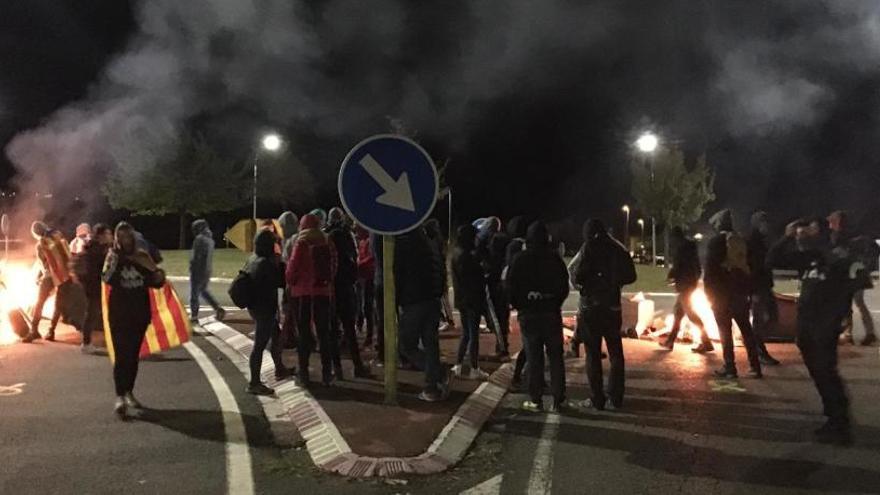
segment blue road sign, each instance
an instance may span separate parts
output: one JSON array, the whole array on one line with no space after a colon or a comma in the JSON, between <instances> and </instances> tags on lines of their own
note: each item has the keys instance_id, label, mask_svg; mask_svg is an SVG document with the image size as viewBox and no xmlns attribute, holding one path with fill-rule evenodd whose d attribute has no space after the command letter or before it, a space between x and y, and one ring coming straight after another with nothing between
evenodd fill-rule
<instances>
[{"instance_id":1,"label":"blue road sign","mask_svg":"<svg viewBox=\"0 0 880 495\"><path fill-rule=\"evenodd\" d=\"M420 225L431 213L435 204L438 190L438 179L435 166L431 158L423 148L410 139L395 135L377 135L360 142L345 157L339 173L338 188L341 201L345 209L352 218L368 230L379 234L392 235L404 233Z\"/></svg>"}]
</instances>

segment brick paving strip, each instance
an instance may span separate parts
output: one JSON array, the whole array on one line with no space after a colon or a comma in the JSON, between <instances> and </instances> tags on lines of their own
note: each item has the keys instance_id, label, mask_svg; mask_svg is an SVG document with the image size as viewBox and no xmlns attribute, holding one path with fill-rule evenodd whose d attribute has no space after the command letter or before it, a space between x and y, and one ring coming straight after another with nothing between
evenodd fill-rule
<instances>
[{"instance_id":1,"label":"brick paving strip","mask_svg":"<svg viewBox=\"0 0 880 495\"><path fill-rule=\"evenodd\" d=\"M441 472L455 465L462 459L484 424L507 392L512 378L512 366L508 363L500 367L466 399L426 451L418 456L402 457L374 457L358 455L353 451L319 403L307 390L301 387L292 378L278 383L274 376L274 365L269 355L264 353L261 371L264 382L275 389L277 399L263 402L264 406L272 402L280 403L281 409L293 421L306 443L307 450L314 464L322 470L352 477L390 477L405 474L431 474ZM236 364L244 375L248 375L247 359L251 353L253 341L234 329L210 317L199 320L201 327L210 334L220 339L242 356L243 360Z\"/></svg>"}]
</instances>

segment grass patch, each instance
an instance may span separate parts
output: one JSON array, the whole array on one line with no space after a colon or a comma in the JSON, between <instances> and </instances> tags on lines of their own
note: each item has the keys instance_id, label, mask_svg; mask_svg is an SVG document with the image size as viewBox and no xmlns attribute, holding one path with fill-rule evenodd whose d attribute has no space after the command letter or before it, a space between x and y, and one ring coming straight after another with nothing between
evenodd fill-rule
<instances>
[{"instance_id":1,"label":"grass patch","mask_svg":"<svg viewBox=\"0 0 880 495\"><path fill-rule=\"evenodd\" d=\"M216 249L214 253L213 268L213 277L224 278L233 278L244 265L250 253L243 252L236 249ZM170 276L189 276L189 264L190 250L163 250L162 255L164 259L162 265L166 272Z\"/></svg>"}]
</instances>

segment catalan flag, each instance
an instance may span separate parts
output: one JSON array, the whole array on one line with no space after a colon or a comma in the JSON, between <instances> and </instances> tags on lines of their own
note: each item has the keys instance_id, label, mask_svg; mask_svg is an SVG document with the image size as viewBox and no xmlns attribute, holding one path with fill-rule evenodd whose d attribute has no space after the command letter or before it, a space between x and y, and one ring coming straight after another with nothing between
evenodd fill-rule
<instances>
[{"instance_id":1,"label":"catalan flag","mask_svg":"<svg viewBox=\"0 0 880 495\"><path fill-rule=\"evenodd\" d=\"M190 340L192 328L183 305L170 283L166 282L160 289L148 289L151 311L151 323L146 332L139 354L141 358L170 349L177 347ZM111 361L115 358L110 330L108 305L110 293L112 289L108 284L102 284L102 300L105 338L108 351Z\"/></svg>"},{"instance_id":2,"label":"catalan flag","mask_svg":"<svg viewBox=\"0 0 880 495\"><path fill-rule=\"evenodd\" d=\"M51 234L40 238L38 246L38 254L45 270L52 279L55 285L59 286L70 280L69 266L70 256L68 244L61 234L56 231Z\"/></svg>"}]
</instances>

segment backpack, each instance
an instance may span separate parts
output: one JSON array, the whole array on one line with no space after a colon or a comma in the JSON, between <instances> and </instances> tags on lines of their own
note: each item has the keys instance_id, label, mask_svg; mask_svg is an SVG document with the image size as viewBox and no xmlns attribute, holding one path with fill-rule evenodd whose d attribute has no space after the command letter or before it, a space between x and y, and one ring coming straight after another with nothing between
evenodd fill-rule
<instances>
[{"instance_id":1,"label":"backpack","mask_svg":"<svg viewBox=\"0 0 880 495\"><path fill-rule=\"evenodd\" d=\"M232 282L228 291L228 293L231 299L236 306L241 309L247 309L250 303L250 298L252 291L252 279L249 273L243 267L238 273Z\"/></svg>"},{"instance_id":2,"label":"backpack","mask_svg":"<svg viewBox=\"0 0 880 495\"><path fill-rule=\"evenodd\" d=\"M333 279L330 247L328 243L322 243L320 244L311 244L309 247L311 260L314 268L314 287L322 287L331 285Z\"/></svg>"},{"instance_id":3,"label":"backpack","mask_svg":"<svg viewBox=\"0 0 880 495\"><path fill-rule=\"evenodd\" d=\"M748 262L748 246L744 238L736 232L728 232L726 235L726 257L723 265L729 272L739 271L746 275L750 274Z\"/></svg>"}]
</instances>

